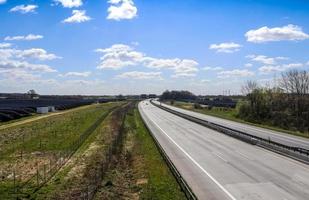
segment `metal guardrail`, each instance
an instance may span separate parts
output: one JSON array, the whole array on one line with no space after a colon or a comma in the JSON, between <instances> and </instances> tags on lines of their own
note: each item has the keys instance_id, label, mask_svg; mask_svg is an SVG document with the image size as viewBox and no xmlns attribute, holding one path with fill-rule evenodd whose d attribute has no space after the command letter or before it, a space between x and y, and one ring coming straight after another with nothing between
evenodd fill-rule
<instances>
[{"instance_id":1,"label":"metal guardrail","mask_svg":"<svg viewBox=\"0 0 309 200\"><path fill-rule=\"evenodd\" d=\"M176 179L182 190L187 198L187 199L191 200L195 200L199 199L197 198L188 184L177 169L176 167L170 159L162 147L159 142L156 138L147 124L145 120L141 114L142 121L143 121L145 126L150 134L156 146L164 160L167 164L172 173Z\"/></svg>"},{"instance_id":2,"label":"metal guardrail","mask_svg":"<svg viewBox=\"0 0 309 200\"><path fill-rule=\"evenodd\" d=\"M178 116L201 125L215 130L230 136L251 144L259 146L272 151L289 157L309 165L309 150L298 147L295 147L286 145L273 141L269 140L237 130L214 123L179 112L166 107L161 105L156 104L151 101L150 101L152 105L153 105Z\"/></svg>"}]
</instances>

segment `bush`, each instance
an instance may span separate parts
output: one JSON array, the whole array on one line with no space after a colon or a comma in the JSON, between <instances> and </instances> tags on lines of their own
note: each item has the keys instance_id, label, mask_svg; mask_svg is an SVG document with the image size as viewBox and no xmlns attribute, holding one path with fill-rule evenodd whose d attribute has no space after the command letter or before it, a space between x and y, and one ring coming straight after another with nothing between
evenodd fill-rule
<instances>
[{"instance_id":1,"label":"bush","mask_svg":"<svg viewBox=\"0 0 309 200\"><path fill-rule=\"evenodd\" d=\"M198 103L194 103L194 108L197 109L201 109L202 108L200 104Z\"/></svg>"}]
</instances>

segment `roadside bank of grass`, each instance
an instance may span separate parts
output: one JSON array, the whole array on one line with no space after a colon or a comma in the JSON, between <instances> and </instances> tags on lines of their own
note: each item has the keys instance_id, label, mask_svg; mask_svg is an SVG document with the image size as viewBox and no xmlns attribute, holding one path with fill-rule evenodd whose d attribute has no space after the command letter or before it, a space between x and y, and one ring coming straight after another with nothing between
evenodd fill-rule
<instances>
[{"instance_id":1,"label":"roadside bank of grass","mask_svg":"<svg viewBox=\"0 0 309 200\"><path fill-rule=\"evenodd\" d=\"M113 170L109 171L104 179L102 188L98 192L95 199L152 199L175 199L180 200L186 198L175 178L169 169L158 150L150 134L146 128L142 120L137 108L136 108L127 114L125 123L126 133L122 152Z\"/></svg>"},{"instance_id":2,"label":"roadside bank of grass","mask_svg":"<svg viewBox=\"0 0 309 200\"><path fill-rule=\"evenodd\" d=\"M64 199L91 199L95 195L96 191L101 185L101 181L105 174L112 165L115 152L111 152L115 149L117 149L120 143L113 143L118 138L122 131L121 129L126 109L128 105L124 105L117 108L106 117L105 119L82 145L65 166L61 168L57 174L43 187L36 193L36 199L55 199L59 200Z\"/></svg>"},{"instance_id":3,"label":"roadside bank of grass","mask_svg":"<svg viewBox=\"0 0 309 200\"><path fill-rule=\"evenodd\" d=\"M47 180L69 157L90 134L89 130L99 118L104 118L110 110L122 104L123 103L109 103L93 105L79 109L60 115L55 115L31 122L1 130L0 137L0 199L8 199L15 196L26 196Z\"/></svg>"},{"instance_id":4,"label":"roadside bank of grass","mask_svg":"<svg viewBox=\"0 0 309 200\"><path fill-rule=\"evenodd\" d=\"M78 113L54 117L58 119L42 119L42 123L55 126L55 128L63 126L63 124L72 123L82 131L88 120L97 120L99 116L106 115L103 120L96 128L81 144L75 153L70 157L66 161L43 185L36 185L36 175L33 182L29 182L29 190L18 190L19 194L14 195L12 188L14 188L12 177L0 181L0 199L16 199L17 195L23 199L35 199L39 200L48 199L52 200L71 199L154 199L186 199L185 195L159 152L150 134L146 128L136 107L133 103L124 104L114 103L113 104L97 105L90 108L90 111L79 111ZM58 145L53 145L46 149L45 145L43 154L39 148L36 137L31 131L37 130L26 130L28 126L38 128L38 122L32 122L19 128L32 136L28 138L29 142L37 145L26 145L26 150L22 159L17 156L10 156L10 153L0 161L3 163L13 162L14 159L27 163L20 168L21 172L35 172L36 167L31 164L41 162L44 166L44 173L40 173L38 178L43 181L45 180L45 165L47 173L50 169L48 163L44 164L45 160L48 160L51 152L59 152L66 151L64 144L73 142L71 137L59 140L64 134L72 134L69 125L56 134L52 131L46 131L44 137L60 142ZM3 151L7 152L10 146L6 146ZM58 161L62 162L64 157L60 156ZM110 108L116 108L111 112L107 112ZM75 120L80 123L85 120L84 124L79 125ZM21 136L17 135L15 139L19 140ZM18 176L18 181L22 181L21 176ZM39 130L44 127L48 125L44 124ZM33 150L36 153L32 155ZM32 140L36 142L30 142Z\"/></svg>"}]
</instances>

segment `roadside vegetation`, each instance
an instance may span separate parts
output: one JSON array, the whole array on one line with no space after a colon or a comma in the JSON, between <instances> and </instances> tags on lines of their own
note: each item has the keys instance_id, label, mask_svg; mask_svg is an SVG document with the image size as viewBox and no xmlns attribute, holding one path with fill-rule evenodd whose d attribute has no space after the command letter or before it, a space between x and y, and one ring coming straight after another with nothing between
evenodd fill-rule
<instances>
[{"instance_id":1,"label":"roadside vegetation","mask_svg":"<svg viewBox=\"0 0 309 200\"><path fill-rule=\"evenodd\" d=\"M276 80L277 84L272 87L267 87L259 86L255 81L248 81L243 87L243 93L245 93L247 97L247 101L241 102L238 106L238 117L250 122L269 125L292 131L301 133L308 136L309 124L309 72L305 71L291 70L281 75L281 77Z\"/></svg>"},{"instance_id":2,"label":"roadside vegetation","mask_svg":"<svg viewBox=\"0 0 309 200\"><path fill-rule=\"evenodd\" d=\"M185 196L172 173L161 156L148 131L145 127L137 109L136 102L126 102L121 103L111 103L91 105L86 109L82 109L60 115L53 116L13 127L1 131L0 160L0 199L103 199L185 199Z\"/></svg>"},{"instance_id":3,"label":"roadside vegetation","mask_svg":"<svg viewBox=\"0 0 309 200\"><path fill-rule=\"evenodd\" d=\"M164 92L160 99L166 102L166 103L186 109L191 110L205 114L226 119L270 129L287 133L304 137L309 137L309 73L306 71L291 70L282 74L281 77L274 81L277 84L270 86L260 86L254 81L247 81L242 90L244 97L239 99L236 108L204 106L198 103L200 98L189 92L183 91Z\"/></svg>"},{"instance_id":4,"label":"roadside vegetation","mask_svg":"<svg viewBox=\"0 0 309 200\"><path fill-rule=\"evenodd\" d=\"M99 118L103 118L114 108L120 105L120 103L108 103L92 105L83 109L80 109L60 115L56 115L35 121L1 130L0 135L0 195L1 199L8 199L13 196L17 197L20 196L26 198L37 188L43 184L58 170L83 142L90 134L90 129Z\"/></svg>"},{"instance_id":5,"label":"roadside vegetation","mask_svg":"<svg viewBox=\"0 0 309 200\"><path fill-rule=\"evenodd\" d=\"M98 192L95 199L99 200L104 199L159 199L157 200L166 199L186 199L184 194L159 152L143 122L137 108L134 108L127 114L125 122L125 129L126 133L123 148L113 169L109 171L103 181L103 185Z\"/></svg>"}]
</instances>

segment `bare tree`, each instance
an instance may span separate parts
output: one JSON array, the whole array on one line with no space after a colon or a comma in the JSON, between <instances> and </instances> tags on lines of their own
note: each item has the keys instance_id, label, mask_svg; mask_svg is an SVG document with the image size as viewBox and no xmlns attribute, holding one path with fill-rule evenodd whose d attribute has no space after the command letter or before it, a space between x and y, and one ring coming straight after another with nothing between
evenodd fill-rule
<instances>
[{"instance_id":1,"label":"bare tree","mask_svg":"<svg viewBox=\"0 0 309 200\"><path fill-rule=\"evenodd\" d=\"M256 89L258 89L258 83L256 81L248 80L249 81L245 81L247 82L242 86L241 91L244 95L247 95L251 93Z\"/></svg>"},{"instance_id":2,"label":"bare tree","mask_svg":"<svg viewBox=\"0 0 309 200\"><path fill-rule=\"evenodd\" d=\"M282 78L281 81L280 86L288 96L292 104L291 105L292 110L293 110L296 115L297 123L299 127L299 125L300 119L304 112L305 112L306 108L305 109L308 100L309 88L309 73L306 71L291 70L282 74Z\"/></svg>"},{"instance_id":3,"label":"bare tree","mask_svg":"<svg viewBox=\"0 0 309 200\"><path fill-rule=\"evenodd\" d=\"M282 74L282 78L281 81L280 86L286 93L293 94L298 96L302 96L308 94L309 94L309 73L306 71L291 70Z\"/></svg>"}]
</instances>

